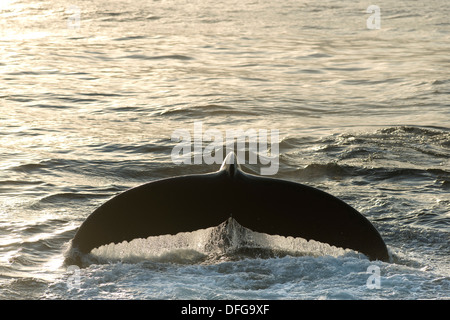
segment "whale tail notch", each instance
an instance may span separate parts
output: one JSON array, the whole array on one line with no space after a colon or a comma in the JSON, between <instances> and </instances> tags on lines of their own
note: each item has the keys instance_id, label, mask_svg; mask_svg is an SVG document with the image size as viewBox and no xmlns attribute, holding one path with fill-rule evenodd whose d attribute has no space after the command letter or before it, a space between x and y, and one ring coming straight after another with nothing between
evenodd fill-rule
<instances>
[{"instance_id":1,"label":"whale tail notch","mask_svg":"<svg viewBox=\"0 0 450 320\"><path fill-rule=\"evenodd\" d=\"M105 244L127 241L137 238L193 231L219 225L231 216L243 226L254 231L275 235L298 237L323 242L338 247L352 249L366 255L369 259L387 261L389 257L386 245L377 230L363 215L341 200L320 190L299 183L249 174L242 171L234 153L229 153L218 172L182 176L153 181L128 190L114 197L95 210L81 225L72 241L72 247L82 253L89 253L92 249Z\"/></svg>"}]
</instances>

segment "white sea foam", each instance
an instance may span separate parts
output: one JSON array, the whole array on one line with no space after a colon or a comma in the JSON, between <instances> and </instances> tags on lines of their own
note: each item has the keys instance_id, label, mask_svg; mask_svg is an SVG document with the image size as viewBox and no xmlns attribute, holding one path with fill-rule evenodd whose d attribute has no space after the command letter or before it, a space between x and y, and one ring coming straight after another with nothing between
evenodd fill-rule
<instances>
[{"instance_id":1,"label":"white sea foam","mask_svg":"<svg viewBox=\"0 0 450 320\"><path fill-rule=\"evenodd\" d=\"M328 255L336 257L351 252L351 250L339 248L313 240L308 241L302 238L287 237L256 232L242 226L235 219L231 218L218 226L191 232L185 232L174 235L165 235L149 237L145 239L135 239L129 242L125 241L118 244L108 244L92 250L91 256L99 261L112 261L135 262L148 260L155 261L165 261L183 263L193 263L201 261L223 261L224 256L230 259L246 257L261 257L287 255L298 256L302 255L321 256Z\"/></svg>"}]
</instances>

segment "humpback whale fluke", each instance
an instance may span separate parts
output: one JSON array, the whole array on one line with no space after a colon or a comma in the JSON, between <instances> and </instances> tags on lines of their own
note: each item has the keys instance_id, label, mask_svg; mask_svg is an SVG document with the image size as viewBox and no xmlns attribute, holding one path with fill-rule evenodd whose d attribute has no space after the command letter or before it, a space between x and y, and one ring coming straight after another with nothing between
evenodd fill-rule
<instances>
[{"instance_id":1,"label":"humpback whale fluke","mask_svg":"<svg viewBox=\"0 0 450 320\"><path fill-rule=\"evenodd\" d=\"M298 237L323 242L338 247L352 249L366 255L369 259L387 261L389 257L386 245L375 227L359 212L338 198L312 187L293 182L249 174L242 171L234 153L229 153L224 161L219 171L212 173L174 177L150 182L123 192L106 202L94 211L81 225L72 241L72 248L82 253L89 253L92 249L106 244L132 240L138 238L193 231L219 225L231 216L243 226L257 232L277 235Z\"/></svg>"}]
</instances>

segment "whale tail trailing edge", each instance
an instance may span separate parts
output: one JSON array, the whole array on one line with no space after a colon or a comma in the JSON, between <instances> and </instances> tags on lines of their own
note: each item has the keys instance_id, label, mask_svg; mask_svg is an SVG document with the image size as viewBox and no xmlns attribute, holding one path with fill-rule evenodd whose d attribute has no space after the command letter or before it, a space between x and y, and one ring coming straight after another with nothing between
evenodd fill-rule
<instances>
[{"instance_id":1,"label":"whale tail trailing edge","mask_svg":"<svg viewBox=\"0 0 450 320\"><path fill-rule=\"evenodd\" d=\"M293 182L258 176L245 173L241 170L233 153L227 156L219 171L213 173L182 176L154 181L128 190L114 197L95 210L81 225L72 242L72 247L82 253L89 253L92 249L105 244L127 241L137 238L193 231L219 225L231 216L241 225L254 231L275 235L298 237L323 242L338 247L352 249L366 255L369 259L387 261L389 257L386 245L375 227L362 215L348 204L329 194L314 188Z\"/></svg>"}]
</instances>

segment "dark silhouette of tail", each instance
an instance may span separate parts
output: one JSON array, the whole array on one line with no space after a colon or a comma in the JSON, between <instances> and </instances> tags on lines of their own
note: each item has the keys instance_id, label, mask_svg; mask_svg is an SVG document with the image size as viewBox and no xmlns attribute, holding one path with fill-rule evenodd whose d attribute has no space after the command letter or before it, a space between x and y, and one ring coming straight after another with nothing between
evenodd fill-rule
<instances>
[{"instance_id":1,"label":"dark silhouette of tail","mask_svg":"<svg viewBox=\"0 0 450 320\"><path fill-rule=\"evenodd\" d=\"M240 169L235 154L230 152L219 171L206 174L182 176L154 181L128 190L114 197L95 210L83 223L72 241L72 247L84 253L88 253L94 248L106 244L159 235L193 231L219 225L231 216L241 225L254 231L275 235L298 237L319 241L338 247L353 249L366 255L369 259L387 261L389 257L386 245L375 227L362 215L348 204L329 194L314 188L297 183L271 178L257 176L245 173Z\"/></svg>"}]
</instances>

